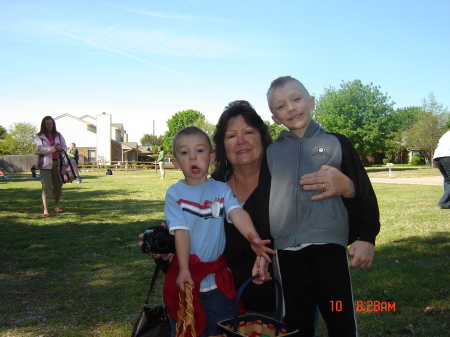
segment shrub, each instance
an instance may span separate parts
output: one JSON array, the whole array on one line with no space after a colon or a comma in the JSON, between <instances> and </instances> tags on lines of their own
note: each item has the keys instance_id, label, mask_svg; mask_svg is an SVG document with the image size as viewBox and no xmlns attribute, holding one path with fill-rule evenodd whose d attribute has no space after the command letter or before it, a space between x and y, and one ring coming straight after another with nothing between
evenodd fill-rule
<instances>
[{"instance_id":1,"label":"shrub","mask_svg":"<svg viewBox=\"0 0 450 337\"><path fill-rule=\"evenodd\" d=\"M390 162L388 158L385 158L382 160L384 165L385 165Z\"/></svg>"},{"instance_id":2,"label":"shrub","mask_svg":"<svg viewBox=\"0 0 450 337\"><path fill-rule=\"evenodd\" d=\"M413 156L411 160L410 165L417 166L423 165L425 164L425 160L424 157L420 156Z\"/></svg>"}]
</instances>

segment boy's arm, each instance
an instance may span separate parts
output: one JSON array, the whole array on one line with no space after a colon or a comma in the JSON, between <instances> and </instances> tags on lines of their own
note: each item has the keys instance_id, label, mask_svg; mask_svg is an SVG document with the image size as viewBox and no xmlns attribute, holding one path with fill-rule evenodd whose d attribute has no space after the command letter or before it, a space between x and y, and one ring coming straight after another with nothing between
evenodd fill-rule
<instances>
[{"instance_id":1,"label":"boy's arm","mask_svg":"<svg viewBox=\"0 0 450 337\"><path fill-rule=\"evenodd\" d=\"M374 246L371 242L363 241L356 240L350 247L349 253L350 257L350 262L353 267L364 268L370 268L372 264L374 257Z\"/></svg>"},{"instance_id":2,"label":"boy's arm","mask_svg":"<svg viewBox=\"0 0 450 337\"><path fill-rule=\"evenodd\" d=\"M369 178L356 151L350 141L344 136L335 134L341 143L342 153L342 163L341 167L344 174L351 178L355 186L355 197L348 199L344 198L343 200L348 212L349 218L349 244L351 244L349 252L351 265L355 267L365 268L369 268L372 264L374 257L374 246L377 234L379 233L380 227L378 203Z\"/></svg>"},{"instance_id":3,"label":"boy's arm","mask_svg":"<svg viewBox=\"0 0 450 337\"><path fill-rule=\"evenodd\" d=\"M229 213L229 217L232 221L234 225L244 237L246 237L250 242L253 250L257 256L262 255L267 261L271 262L271 260L267 253L275 254L275 251L264 245L270 243L270 240L261 240L258 234L248 213L243 209L238 207L232 209Z\"/></svg>"},{"instance_id":4,"label":"boy's arm","mask_svg":"<svg viewBox=\"0 0 450 337\"><path fill-rule=\"evenodd\" d=\"M194 283L190 273L189 267L190 251L190 234L188 230L181 229L177 229L174 231L175 239L176 252L180 267L179 274L177 278L176 283L180 290L180 291L184 292L185 290L184 283L187 282L194 288Z\"/></svg>"}]
</instances>

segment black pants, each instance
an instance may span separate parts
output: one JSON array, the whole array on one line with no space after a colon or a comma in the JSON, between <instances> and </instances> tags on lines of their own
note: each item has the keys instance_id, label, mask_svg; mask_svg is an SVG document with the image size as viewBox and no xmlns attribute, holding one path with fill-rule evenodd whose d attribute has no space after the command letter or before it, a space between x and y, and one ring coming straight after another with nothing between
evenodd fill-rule
<instances>
[{"instance_id":1,"label":"black pants","mask_svg":"<svg viewBox=\"0 0 450 337\"><path fill-rule=\"evenodd\" d=\"M318 304L320 312L326 323L329 336L334 337L359 336L357 326L352 288L348 265L347 253L345 248L336 244L326 244L322 245L311 245L297 251L278 250L277 252L283 289L286 313L284 320L288 326L299 329L301 336L314 336L314 321L316 306Z\"/></svg>"}]
</instances>

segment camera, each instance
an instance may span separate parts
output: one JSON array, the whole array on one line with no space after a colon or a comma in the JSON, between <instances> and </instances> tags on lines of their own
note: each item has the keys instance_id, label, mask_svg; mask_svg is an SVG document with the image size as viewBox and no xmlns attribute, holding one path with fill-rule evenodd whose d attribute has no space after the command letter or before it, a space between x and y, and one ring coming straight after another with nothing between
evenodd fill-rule
<instances>
[{"instance_id":1,"label":"camera","mask_svg":"<svg viewBox=\"0 0 450 337\"><path fill-rule=\"evenodd\" d=\"M142 253L148 253L152 254L156 253L159 254L164 254L175 253L175 243L174 236L170 234L168 229L166 229L162 226L151 226L144 233L142 249Z\"/></svg>"}]
</instances>

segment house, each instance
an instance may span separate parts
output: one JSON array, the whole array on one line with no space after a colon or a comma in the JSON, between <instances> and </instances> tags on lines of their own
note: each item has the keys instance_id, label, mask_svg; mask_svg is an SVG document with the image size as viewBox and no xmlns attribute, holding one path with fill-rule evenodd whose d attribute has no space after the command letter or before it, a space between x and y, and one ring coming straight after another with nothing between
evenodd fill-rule
<instances>
[{"instance_id":1,"label":"house","mask_svg":"<svg viewBox=\"0 0 450 337\"><path fill-rule=\"evenodd\" d=\"M134 142L128 142L128 135L125 130L123 124L117 123L112 123L112 119L111 115L104 112L93 117L88 115L77 117L67 113L54 118L56 123L57 129L64 137L68 146L72 142L76 144L79 152L79 164L103 164L108 165L115 162L138 161L138 143Z\"/></svg>"}]
</instances>

